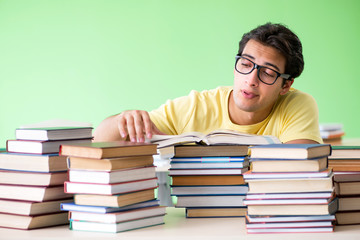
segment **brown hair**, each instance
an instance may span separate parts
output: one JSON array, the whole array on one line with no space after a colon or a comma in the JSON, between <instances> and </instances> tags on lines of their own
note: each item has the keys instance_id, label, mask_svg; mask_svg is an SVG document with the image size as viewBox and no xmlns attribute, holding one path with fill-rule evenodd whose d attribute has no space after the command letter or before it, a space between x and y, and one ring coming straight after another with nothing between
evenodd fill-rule
<instances>
[{"instance_id":1,"label":"brown hair","mask_svg":"<svg viewBox=\"0 0 360 240\"><path fill-rule=\"evenodd\" d=\"M290 78L295 78L299 76L302 72L304 68L304 62L302 52L302 45L298 37L292 31L282 24L278 24L266 23L267 24L261 25L247 33L244 34L239 44L239 48L238 55L241 55L245 46L250 39L255 40L263 44L274 48L278 50L286 58L285 73L290 74Z\"/></svg>"}]
</instances>

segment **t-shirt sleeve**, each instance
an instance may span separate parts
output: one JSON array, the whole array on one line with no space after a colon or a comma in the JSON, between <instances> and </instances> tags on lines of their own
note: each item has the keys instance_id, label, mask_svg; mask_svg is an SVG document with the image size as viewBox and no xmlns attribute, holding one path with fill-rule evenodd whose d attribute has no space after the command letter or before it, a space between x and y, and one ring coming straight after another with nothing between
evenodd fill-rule
<instances>
[{"instance_id":1,"label":"t-shirt sleeve","mask_svg":"<svg viewBox=\"0 0 360 240\"><path fill-rule=\"evenodd\" d=\"M320 135L319 126L319 117L318 108L317 104L315 100L311 95L301 92L297 92L287 99L287 103L282 106L284 106L283 110L284 118L282 122L283 125L281 131L279 138L284 143L292 140L303 139L313 140L317 142L322 143L323 141Z\"/></svg>"},{"instance_id":2,"label":"t-shirt sleeve","mask_svg":"<svg viewBox=\"0 0 360 240\"><path fill-rule=\"evenodd\" d=\"M158 108L150 112L150 118L155 125L156 125L158 129L164 133L174 135L181 134L184 128L193 114L195 110L195 99L198 92L194 91L190 91L192 92L187 96L180 97L173 100L169 100Z\"/></svg>"}]
</instances>

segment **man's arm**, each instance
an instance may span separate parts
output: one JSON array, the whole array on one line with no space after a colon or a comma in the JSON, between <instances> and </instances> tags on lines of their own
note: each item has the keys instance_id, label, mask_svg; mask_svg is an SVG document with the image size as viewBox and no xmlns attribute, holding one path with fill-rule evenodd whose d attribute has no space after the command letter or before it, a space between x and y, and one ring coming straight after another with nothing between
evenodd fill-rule
<instances>
[{"instance_id":1,"label":"man's arm","mask_svg":"<svg viewBox=\"0 0 360 240\"><path fill-rule=\"evenodd\" d=\"M128 110L116 115L111 116L102 121L99 125L94 132L94 141L98 142L101 141L112 141L123 140L128 137L130 141L135 142L145 142L145 136L150 139L153 134L162 134L151 120L147 111L137 110Z\"/></svg>"},{"instance_id":2,"label":"man's arm","mask_svg":"<svg viewBox=\"0 0 360 240\"><path fill-rule=\"evenodd\" d=\"M313 140L303 139L298 139L296 140L292 140L284 143L287 144L319 144L319 143Z\"/></svg>"}]
</instances>

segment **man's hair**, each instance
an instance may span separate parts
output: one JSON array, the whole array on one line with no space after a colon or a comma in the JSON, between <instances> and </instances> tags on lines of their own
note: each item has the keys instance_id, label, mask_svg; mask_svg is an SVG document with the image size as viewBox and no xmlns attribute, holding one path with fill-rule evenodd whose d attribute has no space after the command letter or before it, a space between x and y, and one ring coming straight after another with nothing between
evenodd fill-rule
<instances>
[{"instance_id":1,"label":"man's hair","mask_svg":"<svg viewBox=\"0 0 360 240\"><path fill-rule=\"evenodd\" d=\"M267 24L261 25L247 33L244 34L239 44L239 48L238 55L241 55L248 41L251 39L255 40L267 46L272 47L278 50L285 57L286 61L285 70L285 74L290 74L290 78L294 78L298 77L302 73L304 66L304 62L302 52L302 45L298 37L292 31L282 24L278 24L266 23Z\"/></svg>"}]
</instances>

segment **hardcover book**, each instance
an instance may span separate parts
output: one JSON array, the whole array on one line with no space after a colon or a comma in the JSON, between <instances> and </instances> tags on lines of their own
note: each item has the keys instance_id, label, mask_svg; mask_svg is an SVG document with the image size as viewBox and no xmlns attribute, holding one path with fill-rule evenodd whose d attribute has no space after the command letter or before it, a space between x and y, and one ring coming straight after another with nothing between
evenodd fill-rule
<instances>
[{"instance_id":1,"label":"hardcover book","mask_svg":"<svg viewBox=\"0 0 360 240\"><path fill-rule=\"evenodd\" d=\"M70 145L62 144L60 151L60 155L88 158L101 159L105 158L120 157L134 156L149 155L157 155L157 148L156 144L132 142L124 141L116 141L114 142L94 142L79 144L74 144Z\"/></svg>"},{"instance_id":2,"label":"hardcover book","mask_svg":"<svg viewBox=\"0 0 360 240\"><path fill-rule=\"evenodd\" d=\"M209 196L177 196L177 202L176 207L241 207L245 206L243 202L244 198L245 200L245 195L221 195L217 196L211 195L207 195Z\"/></svg>"},{"instance_id":3,"label":"hardcover book","mask_svg":"<svg viewBox=\"0 0 360 240\"><path fill-rule=\"evenodd\" d=\"M78 194L74 195L74 200L75 204L80 205L102 206L109 207L121 207L141 202L146 201L152 200L155 198L154 189L145 190L115 195L105 195L83 194Z\"/></svg>"},{"instance_id":4,"label":"hardcover book","mask_svg":"<svg viewBox=\"0 0 360 240\"><path fill-rule=\"evenodd\" d=\"M165 215L166 207L160 206L156 206L152 207L149 207L137 209L128 210L119 212L105 213L91 213L87 212L69 211L69 217L70 221L85 221L94 222L111 223L115 223L129 221L144 218L156 216L161 216Z\"/></svg>"},{"instance_id":5,"label":"hardcover book","mask_svg":"<svg viewBox=\"0 0 360 240\"><path fill-rule=\"evenodd\" d=\"M190 143L188 144L179 144L162 147L158 149L159 154L162 158L185 157L215 157L244 156L248 155L248 145L204 145L197 143Z\"/></svg>"},{"instance_id":6,"label":"hardcover book","mask_svg":"<svg viewBox=\"0 0 360 240\"><path fill-rule=\"evenodd\" d=\"M186 176L172 176L172 185L177 186L192 186L199 185L203 186L216 185L241 185L245 184L245 182L242 175L190 175Z\"/></svg>"},{"instance_id":7,"label":"hardcover book","mask_svg":"<svg viewBox=\"0 0 360 240\"><path fill-rule=\"evenodd\" d=\"M62 140L75 139L92 138L92 127L49 127L47 128L20 128L16 129L15 133L16 139L20 140L37 140L41 141L54 140Z\"/></svg>"},{"instance_id":8,"label":"hardcover book","mask_svg":"<svg viewBox=\"0 0 360 240\"><path fill-rule=\"evenodd\" d=\"M159 200L155 199L153 199L148 201L144 201L136 203L121 207L111 207L101 206L83 205L79 205L72 202L65 203L61 203L60 208L63 211L75 211L79 212L100 213L108 213L125 211L130 210L143 208L150 207L159 206Z\"/></svg>"},{"instance_id":9,"label":"hardcover book","mask_svg":"<svg viewBox=\"0 0 360 240\"><path fill-rule=\"evenodd\" d=\"M114 158L108 158L99 160L99 159L84 158L74 157L68 157L67 165L69 169L87 170L92 171L90 170L99 171L113 171L130 168L144 167L153 166L154 160L153 155L146 155L144 156L133 156Z\"/></svg>"},{"instance_id":10,"label":"hardcover book","mask_svg":"<svg viewBox=\"0 0 360 240\"><path fill-rule=\"evenodd\" d=\"M327 169L328 164L328 160L326 156L318 158L302 160L294 159L283 159L277 160L273 159L255 158L251 158L252 172L256 173L260 172L264 173L269 172L269 173L276 172L318 172Z\"/></svg>"},{"instance_id":11,"label":"hardcover book","mask_svg":"<svg viewBox=\"0 0 360 240\"><path fill-rule=\"evenodd\" d=\"M68 179L68 175L67 172L56 172L50 173L42 172L16 171L12 171L0 170L0 183L2 184L21 185L44 186L51 186L62 185Z\"/></svg>"},{"instance_id":12,"label":"hardcover book","mask_svg":"<svg viewBox=\"0 0 360 240\"><path fill-rule=\"evenodd\" d=\"M135 220L122 222L118 223L101 223L97 222L79 221L70 221L70 229L73 230L88 231L101 232L105 232L114 233L126 231L136 229L153 226L157 225L164 224L164 216L154 216L156 217L143 218Z\"/></svg>"},{"instance_id":13,"label":"hardcover book","mask_svg":"<svg viewBox=\"0 0 360 240\"><path fill-rule=\"evenodd\" d=\"M108 171L102 171L80 170L71 169L68 171L69 177L69 181L72 182L95 183L101 183L106 184L115 183L126 182L145 179L155 178L156 174L155 167L151 166L152 167L132 168L124 169L120 170Z\"/></svg>"},{"instance_id":14,"label":"hardcover book","mask_svg":"<svg viewBox=\"0 0 360 240\"><path fill-rule=\"evenodd\" d=\"M172 188L172 194L177 196L186 195L220 195L241 194L245 195L248 191L248 186L246 185L236 185L232 186L171 186Z\"/></svg>"},{"instance_id":15,"label":"hardcover book","mask_svg":"<svg viewBox=\"0 0 360 240\"><path fill-rule=\"evenodd\" d=\"M321 157L325 156L329 156L331 153L331 145L327 144L268 144L270 145L252 146L250 148L251 154L251 158L262 158L269 159L267 158L278 159L284 159L284 157L287 159L309 159Z\"/></svg>"},{"instance_id":16,"label":"hardcover book","mask_svg":"<svg viewBox=\"0 0 360 240\"><path fill-rule=\"evenodd\" d=\"M24 154L10 153L4 152L0 154L0 168L2 169L22 171L28 171L49 172L66 171L67 169L66 156L60 156L57 154L42 155L34 154Z\"/></svg>"},{"instance_id":17,"label":"hardcover book","mask_svg":"<svg viewBox=\"0 0 360 240\"><path fill-rule=\"evenodd\" d=\"M186 210L186 217L189 218L204 218L225 217L243 217L246 215L247 209L246 207L199 207L201 208L193 207L187 207Z\"/></svg>"},{"instance_id":18,"label":"hardcover book","mask_svg":"<svg viewBox=\"0 0 360 240\"><path fill-rule=\"evenodd\" d=\"M249 184L249 193L278 193L301 192L324 192L333 191L333 180L331 176L324 178L302 178L290 179L256 179L251 180L249 179L245 181Z\"/></svg>"},{"instance_id":19,"label":"hardcover book","mask_svg":"<svg viewBox=\"0 0 360 240\"><path fill-rule=\"evenodd\" d=\"M8 185L0 184L0 199L11 199L18 200L33 201L37 202L54 200L63 199L69 198L69 194L64 193L64 185L48 187L38 186L13 185Z\"/></svg>"},{"instance_id":20,"label":"hardcover book","mask_svg":"<svg viewBox=\"0 0 360 240\"><path fill-rule=\"evenodd\" d=\"M68 218L67 213L59 212L61 213L56 213L40 215L32 216L27 216L11 214L0 213L0 226L2 227L20 229L26 230L30 229L34 229L53 226L68 224Z\"/></svg>"},{"instance_id":21,"label":"hardcover book","mask_svg":"<svg viewBox=\"0 0 360 240\"><path fill-rule=\"evenodd\" d=\"M112 195L131 192L155 188L157 187L157 178L152 178L150 179L146 179L127 182L116 183L108 184L90 183L70 182L65 182L64 188L66 193L87 194L95 194Z\"/></svg>"},{"instance_id":22,"label":"hardcover book","mask_svg":"<svg viewBox=\"0 0 360 240\"><path fill-rule=\"evenodd\" d=\"M21 215L29 215L33 216L46 214L60 212L60 204L65 203L69 203L73 201L72 197L67 199L66 199L46 201L40 202L28 201L14 200L10 200L0 199L0 211L1 213L5 213Z\"/></svg>"},{"instance_id":23,"label":"hardcover book","mask_svg":"<svg viewBox=\"0 0 360 240\"><path fill-rule=\"evenodd\" d=\"M323 204L301 204L273 205L248 205L248 215L278 215L276 216L285 215L293 215L291 216L300 215L298 216L305 215L330 215L334 214L337 210L338 206L338 199L336 198L329 203Z\"/></svg>"},{"instance_id":24,"label":"hardcover book","mask_svg":"<svg viewBox=\"0 0 360 240\"><path fill-rule=\"evenodd\" d=\"M86 143L90 143L92 139L88 138L89 139L83 139L61 140L42 141L28 140L8 140L7 143L7 152L20 153L40 154L44 154L59 153L59 149L62 144L67 144Z\"/></svg>"}]
</instances>

